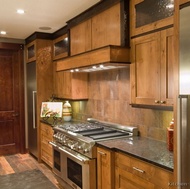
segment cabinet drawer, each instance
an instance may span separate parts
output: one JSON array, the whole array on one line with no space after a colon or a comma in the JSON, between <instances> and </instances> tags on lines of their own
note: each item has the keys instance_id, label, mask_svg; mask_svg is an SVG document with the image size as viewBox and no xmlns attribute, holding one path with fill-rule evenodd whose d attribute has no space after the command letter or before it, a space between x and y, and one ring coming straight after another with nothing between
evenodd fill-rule
<instances>
[{"instance_id":1,"label":"cabinet drawer","mask_svg":"<svg viewBox=\"0 0 190 189\"><path fill-rule=\"evenodd\" d=\"M51 167L52 167L53 162L53 158L51 154L47 153L44 149L43 147L41 150L41 159Z\"/></svg>"},{"instance_id":2,"label":"cabinet drawer","mask_svg":"<svg viewBox=\"0 0 190 189\"><path fill-rule=\"evenodd\" d=\"M45 137L44 138L42 134L42 138L43 138L41 142L41 148L45 150L44 151L48 152L48 153L52 154L52 147L49 143L49 139Z\"/></svg>"},{"instance_id":3,"label":"cabinet drawer","mask_svg":"<svg viewBox=\"0 0 190 189\"><path fill-rule=\"evenodd\" d=\"M46 140L44 141L49 141L47 143L50 141L54 140L53 139L52 135L47 135L47 133L43 131L41 133L41 141Z\"/></svg>"},{"instance_id":4,"label":"cabinet drawer","mask_svg":"<svg viewBox=\"0 0 190 189\"><path fill-rule=\"evenodd\" d=\"M146 180L133 174L118 167L116 167L115 172L116 177L115 182L115 189L119 189L123 188L130 189L155 189L155 185L153 183L149 182Z\"/></svg>"},{"instance_id":5,"label":"cabinet drawer","mask_svg":"<svg viewBox=\"0 0 190 189\"><path fill-rule=\"evenodd\" d=\"M49 126L46 124L41 123L41 131L44 132L45 135L52 137L53 135L53 130L51 126Z\"/></svg>"},{"instance_id":6,"label":"cabinet drawer","mask_svg":"<svg viewBox=\"0 0 190 189\"><path fill-rule=\"evenodd\" d=\"M172 172L170 172L161 168L145 162L140 160L123 154L117 153L116 152L115 159L116 157L115 161L116 167L125 171L128 172L136 177L136 176L145 180L157 186L164 188L169 188L169 183L173 181L173 176Z\"/></svg>"}]
</instances>

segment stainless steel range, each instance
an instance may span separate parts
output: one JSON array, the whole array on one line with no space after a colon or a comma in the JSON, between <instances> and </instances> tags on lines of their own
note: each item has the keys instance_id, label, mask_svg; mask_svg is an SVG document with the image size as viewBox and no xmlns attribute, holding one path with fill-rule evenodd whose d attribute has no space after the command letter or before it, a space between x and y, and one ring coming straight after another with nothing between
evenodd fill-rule
<instances>
[{"instance_id":1,"label":"stainless steel range","mask_svg":"<svg viewBox=\"0 0 190 189\"><path fill-rule=\"evenodd\" d=\"M138 135L138 131L136 127L127 126L105 122L90 118L88 118L86 122L71 122L57 123L54 128L54 134L53 136L54 140L50 143L53 147L53 170L56 175L62 180L68 184L71 188L78 189L96 189L96 159L97 155L96 148L96 142L98 141L107 140L125 137L129 137Z\"/></svg>"}]
</instances>

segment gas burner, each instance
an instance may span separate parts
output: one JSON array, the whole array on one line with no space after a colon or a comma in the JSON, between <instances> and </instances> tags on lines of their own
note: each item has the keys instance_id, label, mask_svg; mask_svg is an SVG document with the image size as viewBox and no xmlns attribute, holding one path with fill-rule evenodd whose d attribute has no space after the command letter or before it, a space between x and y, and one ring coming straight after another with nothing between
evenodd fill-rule
<instances>
[{"instance_id":1,"label":"gas burner","mask_svg":"<svg viewBox=\"0 0 190 189\"><path fill-rule=\"evenodd\" d=\"M138 135L138 130L136 127L120 125L114 123L104 122L90 118L91 119L87 119L87 122L71 121L73 122L60 122L52 128L54 129L54 133L53 137L54 139L53 143L54 145L58 145L60 147L66 147L73 151L74 151L83 155L90 158L96 158L96 142L100 141L126 137L130 137Z\"/></svg>"},{"instance_id":2,"label":"gas burner","mask_svg":"<svg viewBox=\"0 0 190 189\"><path fill-rule=\"evenodd\" d=\"M104 127L100 125L92 123L64 123L58 126L58 127L67 131L78 132L84 131L95 130L103 130Z\"/></svg>"}]
</instances>

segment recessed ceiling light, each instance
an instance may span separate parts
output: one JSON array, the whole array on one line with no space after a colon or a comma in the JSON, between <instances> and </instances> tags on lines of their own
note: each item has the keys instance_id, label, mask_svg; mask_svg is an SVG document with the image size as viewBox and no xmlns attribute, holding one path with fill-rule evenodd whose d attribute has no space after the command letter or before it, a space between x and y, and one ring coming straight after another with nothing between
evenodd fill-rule
<instances>
[{"instance_id":1,"label":"recessed ceiling light","mask_svg":"<svg viewBox=\"0 0 190 189\"><path fill-rule=\"evenodd\" d=\"M40 30L51 30L53 28L46 26L42 26L44 27L39 27Z\"/></svg>"},{"instance_id":2,"label":"recessed ceiling light","mask_svg":"<svg viewBox=\"0 0 190 189\"><path fill-rule=\"evenodd\" d=\"M26 12L22 9L18 9L17 12L19 14L24 14Z\"/></svg>"},{"instance_id":3,"label":"recessed ceiling light","mask_svg":"<svg viewBox=\"0 0 190 189\"><path fill-rule=\"evenodd\" d=\"M0 34L5 35L6 35L6 31L1 31Z\"/></svg>"}]
</instances>

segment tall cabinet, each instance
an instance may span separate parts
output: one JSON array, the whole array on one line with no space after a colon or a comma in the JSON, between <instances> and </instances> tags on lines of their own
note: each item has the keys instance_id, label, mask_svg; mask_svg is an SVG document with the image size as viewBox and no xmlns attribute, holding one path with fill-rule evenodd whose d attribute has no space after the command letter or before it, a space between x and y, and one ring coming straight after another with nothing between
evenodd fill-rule
<instances>
[{"instance_id":1,"label":"tall cabinet","mask_svg":"<svg viewBox=\"0 0 190 189\"><path fill-rule=\"evenodd\" d=\"M35 75L35 80L32 81L28 80L27 84L27 88L31 88L31 85L35 85L35 89L32 91L32 94L28 94L27 102L28 122L27 127L28 125L28 131L29 151L38 158L41 156L40 151L40 117L41 105L43 101L47 101L53 94L53 79L52 48L52 41L48 39L44 39L45 37L49 37L37 32L32 35L26 39L26 50L25 48L26 56L26 68L31 66L33 64L36 66L32 66L34 69L28 69L28 73L26 73L27 79L29 75Z\"/></svg>"},{"instance_id":2,"label":"tall cabinet","mask_svg":"<svg viewBox=\"0 0 190 189\"><path fill-rule=\"evenodd\" d=\"M173 2L168 1L167 7L163 2L157 1L159 0L153 1L149 0L143 1L133 0L130 5L131 27L131 105L164 106L173 107L174 77L174 67L175 63L174 52L174 41L173 18ZM146 9L148 5L151 9Z\"/></svg>"}]
</instances>

